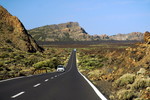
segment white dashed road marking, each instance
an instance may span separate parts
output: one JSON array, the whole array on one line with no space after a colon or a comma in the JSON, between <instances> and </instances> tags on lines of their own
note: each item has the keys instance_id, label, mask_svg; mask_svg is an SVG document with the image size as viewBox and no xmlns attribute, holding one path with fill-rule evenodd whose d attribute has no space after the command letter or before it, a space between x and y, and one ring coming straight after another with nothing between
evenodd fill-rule
<instances>
[{"instance_id":1,"label":"white dashed road marking","mask_svg":"<svg viewBox=\"0 0 150 100\"><path fill-rule=\"evenodd\" d=\"M46 82L50 79L46 79L45 82Z\"/></svg>"},{"instance_id":2,"label":"white dashed road marking","mask_svg":"<svg viewBox=\"0 0 150 100\"><path fill-rule=\"evenodd\" d=\"M37 87L42 84L40 83L37 84L32 87Z\"/></svg>"},{"instance_id":3,"label":"white dashed road marking","mask_svg":"<svg viewBox=\"0 0 150 100\"><path fill-rule=\"evenodd\" d=\"M15 98L25 93L25 91L23 91L19 93L11 97L11 98Z\"/></svg>"},{"instance_id":4,"label":"white dashed road marking","mask_svg":"<svg viewBox=\"0 0 150 100\"><path fill-rule=\"evenodd\" d=\"M52 76L51 79L54 79Z\"/></svg>"}]
</instances>

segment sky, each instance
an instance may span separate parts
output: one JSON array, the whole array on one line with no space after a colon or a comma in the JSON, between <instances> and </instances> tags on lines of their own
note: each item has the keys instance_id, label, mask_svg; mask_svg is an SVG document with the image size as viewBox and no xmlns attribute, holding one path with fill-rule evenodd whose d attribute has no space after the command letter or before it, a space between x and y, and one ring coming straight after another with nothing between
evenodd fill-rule
<instances>
[{"instance_id":1,"label":"sky","mask_svg":"<svg viewBox=\"0 0 150 100\"><path fill-rule=\"evenodd\" d=\"M101 34L114 35L120 33L141 32L150 31L150 0L0 0L0 5L1 5L5 8L13 15L18 17L24 25L26 29L30 29L46 25L57 24L69 22L78 22L82 28L83 27L86 31L86 32L92 35L97 34Z\"/></svg>"}]
</instances>

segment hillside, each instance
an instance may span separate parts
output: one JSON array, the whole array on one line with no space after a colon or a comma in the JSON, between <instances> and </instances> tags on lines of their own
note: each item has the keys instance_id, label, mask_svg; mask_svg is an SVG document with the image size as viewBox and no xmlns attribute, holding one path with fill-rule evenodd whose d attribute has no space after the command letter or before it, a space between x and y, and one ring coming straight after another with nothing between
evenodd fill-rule
<instances>
[{"instance_id":1,"label":"hillside","mask_svg":"<svg viewBox=\"0 0 150 100\"><path fill-rule=\"evenodd\" d=\"M12 16L6 9L1 6L0 7L0 46L3 47L10 48L14 48L25 51L31 52L42 51L43 49L37 45L37 44L33 38L27 33L27 31L21 22L16 16Z\"/></svg>"},{"instance_id":2,"label":"hillside","mask_svg":"<svg viewBox=\"0 0 150 100\"><path fill-rule=\"evenodd\" d=\"M41 62L44 60L51 59L47 57L50 55L46 56L43 56L44 51L43 50L35 41L27 32L23 25L20 21L16 16L12 16L6 9L1 6L0 7L0 80L5 79L21 76L31 75L34 74L38 74L42 73L41 71L39 72L36 71L42 70L40 68L33 66L35 64L41 61ZM52 68L50 68L46 66L46 68L45 66L46 71L52 71ZM49 62L52 62L52 59L51 61L49 60Z\"/></svg>"},{"instance_id":3,"label":"hillside","mask_svg":"<svg viewBox=\"0 0 150 100\"><path fill-rule=\"evenodd\" d=\"M69 23L65 23L56 25L48 25L40 27L34 29L28 30L29 34L31 34L34 38L35 40L40 41L90 41L92 40L90 35L81 27L79 25L77 22L67 22Z\"/></svg>"},{"instance_id":4,"label":"hillside","mask_svg":"<svg viewBox=\"0 0 150 100\"><path fill-rule=\"evenodd\" d=\"M78 64L80 71L92 81L101 91L104 94L111 100L150 100L150 49L150 32L145 32L144 34L144 38L145 42L143 43L137 43L136 45L120 44L122 43L112 44L107 44L95 45L94 48L82 48L78 50Z\"/></svg>"},{"instance_id":5,"label":"hillside","mask_svg":"<svg viewBox=\"0 0 150 100\"><path fill-rule=\"evenodd\" d=\"M129 40L135 40L139 41L143 40L143 33L139 32L134 32L126 34L120 34L109 36L105 34L103 35L90 35L81 27L80 26L77 22L67 22L69 23L64 23L56 25L48 25L36 28L29 30L28 29L29 34L31 34L34 38L35 40L40 41L92 41L109 40L122 40L120 41Z\"/></svg>"},{"instance_id":6,"label":"hillside","mask_svg":"<svg viewBox=\"0 0 150 100\"><path fill-rule=\"evenodd\" d=\"M119 34L111 36L110 37L111 39L116 40L143 40L143 33L139 32L131 32L133 33L125 34Z\"/></svg>"}]
</instances>

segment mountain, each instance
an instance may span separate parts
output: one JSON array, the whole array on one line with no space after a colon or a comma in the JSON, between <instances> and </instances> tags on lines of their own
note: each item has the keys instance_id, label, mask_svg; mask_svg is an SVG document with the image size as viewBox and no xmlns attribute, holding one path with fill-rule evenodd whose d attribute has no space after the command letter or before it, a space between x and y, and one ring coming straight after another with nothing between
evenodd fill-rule
<instances>
[{"instance_id":1,"label":"mountain","mask_svg":"<svg viewBox=\"0 0 150 100\"><path fill-rule=\"evenodd\" d=\"M6 47L15 48L21 50L30 52L43 51L43 49L39 46L38 45L35 41L27 31L21 22L16 16L12 16L6 9L1 6L0 7L0 46L2 47Z\"/></svg>"},{"instance_id":2,"label":"mountain","mask_svg":"<svg viewBox=\"0 0 150 100\"><path fill-rule=\"evenodd\" d=\"M139 32L134 32L126 34L120 34L109 36L105 34L101 35L90 35L78 24L80 23L74 22L67 22L69 23L64 23L56 25L55 24L53 25L48 25L36 28L29 30L28 29L29 34L31 34L33 36L35 40L40 41L92 41L109 40L141 40L139 41L143 40L143 33Z\"/></svg>"},{"instance_id":3,"label":"mountain","mask_svg":"<svg viewBox=\"0 0 150 100\"><path fill-rule=\"evenodd\" d=\"M110 39L115 40L143 40L143 33L139 32L131 32L133 33L125 34L119 34L111 36L110 35Z\"/></svg>"},{"instance_id":4,"label":"mountain","mask_svg":"<svg viewBox=\"0 0 150 100\"><path fill-rule=\"evenodd\" d=\"M92 40L90 35L81 27L79 25L77 22L67 22L69 23L65 23L56 25L48 25L40 27L34 29L28 30L29 34L31 34L34 38L35 40L40 41L90 41Z\"/></svg>"}]
</instances>

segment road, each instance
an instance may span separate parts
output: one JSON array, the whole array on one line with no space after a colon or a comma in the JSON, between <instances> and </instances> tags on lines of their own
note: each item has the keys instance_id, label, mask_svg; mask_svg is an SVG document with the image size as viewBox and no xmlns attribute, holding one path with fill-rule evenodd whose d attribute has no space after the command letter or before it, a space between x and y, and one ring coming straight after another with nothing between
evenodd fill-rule
<instances>
[{"instance_id":1,"label":"road","mask_svg":"<svg viewBox=\"0 0 150 100\"><path fill-rule=\"evenodd\" d=\"M66 67L66 71L63 73L59 73L57 72L31 76L18 78L16 79L5 81L0 82L0 100L102 100L96 93L93 89L85 79L78 71L77 67L76 66L76 52L74 49L71 54L70 58Z\"/></svg>"}]
</instances>

